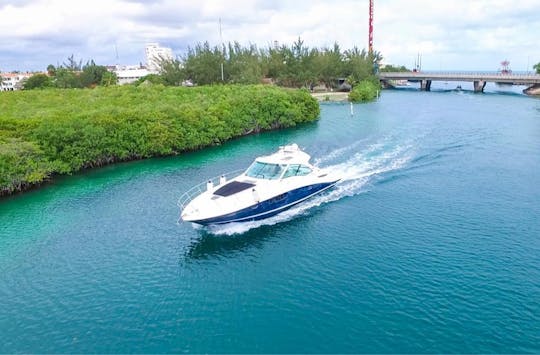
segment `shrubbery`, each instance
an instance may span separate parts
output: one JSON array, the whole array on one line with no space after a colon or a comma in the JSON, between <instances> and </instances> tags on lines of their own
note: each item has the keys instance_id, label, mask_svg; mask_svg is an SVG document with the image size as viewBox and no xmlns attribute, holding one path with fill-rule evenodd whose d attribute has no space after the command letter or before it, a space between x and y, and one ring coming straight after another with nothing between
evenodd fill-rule
<instances>
[{"instance_id":1,"label":"shrubbery","mask_svg":"<svg viewBox=\"0 0 540 355\"><path fill-rule=\"evenodd\" d=\"M349 101L354 102L364 102L374 100L377 96L381 87L371 81L367 80L363 80L353 87L353 88L349 94Z\"/></svg>"},{"instance_id":2,"label":"shrubbery","mask_svg":"<svg viewBox=\"0 0 540 355\"><path fill-rule=\"evenodd\" d=\"M537 70L536 71L536 74L540 74L540 62L538 63L534 65L533 64L533 69Z\"/></svg>"},{"instance_id":3,"label":"shrubbery","mask_svg":"<svg viewBox=\"0 0 540 355\"><path fill-rule=\"evenodd\" d=\"M259 131L294 126L300 123L316 120L319 114L319 105L305 90L290 90L267 86L244 86L230 85L189 88L152 85L148 86L123 86L99 87L92 90L67 90L47 89L36 91L23 91L0 95L0 195L12 193L41 182L54 174L72 173L81 169L110 163L115 161L174 154L220 143L232 138Z\"/></svg>"},{"instance_id":4,"label":"shrubbery","mask_svg":"<svg viewBox=\"0 0 540 355\"><path fill-rule=\"evenodd\" d=\"M115 73L109 72L105 66L96 65L93 60L88 61L83 67L82 62L77 62L73 55L67 59L69 61L58 68L51 64L47 68L47 74L39 73L33 75L23 82L23 87L25 90L38 89L53 87L64 89L79 88L91 88L99 85L106 86L115 85L118 81Z\"/></svg>"}]
</instances>

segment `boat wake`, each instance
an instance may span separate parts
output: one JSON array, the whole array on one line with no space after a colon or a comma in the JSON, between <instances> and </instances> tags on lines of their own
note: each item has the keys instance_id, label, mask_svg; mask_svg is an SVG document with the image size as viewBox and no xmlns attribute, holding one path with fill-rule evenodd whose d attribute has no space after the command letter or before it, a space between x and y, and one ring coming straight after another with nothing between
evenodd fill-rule
<instances>
[{"instance_id":1,"label":"boat wake","mask_svg":"<svg viewBox=\"0 0 540 355\"><path fill-rule=\"evenodd\" d=\"M244 233L252 229L284 222L306 214L312 209L326 203L336 201L344 197L349 197L367 191L371 185L391 172L404 168L413 159L413 144L394 144L390 138L363 148L360 141L349 146L337 149L319 158L314 159L315 164L341 176L342 180L333 188L275 216L262 220L256 221L207 226L193 225L195 229L200 229L214 235L231 235Z\"/></svg>"}]
</instances>

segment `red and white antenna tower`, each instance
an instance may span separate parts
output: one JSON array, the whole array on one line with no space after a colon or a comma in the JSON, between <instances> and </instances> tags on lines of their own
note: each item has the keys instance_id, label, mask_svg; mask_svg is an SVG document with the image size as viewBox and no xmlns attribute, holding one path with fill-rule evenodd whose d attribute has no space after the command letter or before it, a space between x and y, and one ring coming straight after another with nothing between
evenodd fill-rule
<instances>
[{"instance_id":1,"label":"red and white antenna tower","mask_svg":"<svg viewBox=\"0 0 540 355\"><path fill-rule=\"evenodd\" d=\"M373 8L373 4L374 0L370 0L369 3L369 36L368 49L369 53L372 53L373 51L373 15L374 13Z\"/></svg>"}]
</instances>

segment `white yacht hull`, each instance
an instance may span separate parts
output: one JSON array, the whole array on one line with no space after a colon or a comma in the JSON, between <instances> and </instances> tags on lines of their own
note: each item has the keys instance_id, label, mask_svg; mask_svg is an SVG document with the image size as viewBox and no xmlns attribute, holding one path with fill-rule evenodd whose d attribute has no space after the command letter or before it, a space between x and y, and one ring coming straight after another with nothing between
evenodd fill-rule
<instances>
[{"instance_id":1,"label":"white yacht hull","mask_svg":"<svg viewBox=\"0 0 540 355\"><path fill-rule=\"evenodd\" d=\"M242 199L238 195L234 200L232 199L225 203L232 207L236 206L235 210L223 213L216 211L226 211L230 208L223 208L224 203L214 209L217 213L212 216L208 214L204 215L195 211L190 212L190 203L185 210L187 212L182 214L182 220L202 225L208 225L250 221L264 219L273 216L290 208L334 186L340 180L329 181L321 182L310 185L299 187L293 190L289 190L261 201L257 202L252 190L243 193L251 203L250 205L245 206L246 203L241 203ZM205 207L205 211L211 211L207 203ZM239 204L242 207L238 208Z\"/></svg>"},{"instance_id":2,"label":"white yacht hull","mask_svg":"<svg viewBox=\"0 0 540 355\"><path fill-rule=\"evenodd\" d=\"M199 194L200 184L184 194L179 204L182 208L181 217L184 221L204 225L219 224L257 220L266 218L279 213L313 196L334 186L340 179L326 171L309 164L310 156L299 149L296 144L280 147L277 153L268 156L258 157L252 165L242 174L228 181L225 176L221 176L215 186L212 178L208 181L206 191ZM192 192L199 193L195 198L191 199Z\"/></svg>"}]
</instances>

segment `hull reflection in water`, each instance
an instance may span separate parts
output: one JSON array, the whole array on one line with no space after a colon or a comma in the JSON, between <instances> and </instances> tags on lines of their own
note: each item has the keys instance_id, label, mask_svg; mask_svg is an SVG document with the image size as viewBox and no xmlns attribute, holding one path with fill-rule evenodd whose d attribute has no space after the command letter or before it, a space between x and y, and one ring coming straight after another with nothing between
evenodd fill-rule
<instances>
[{"instance_id":1,"label":"hull reflection in water","mask_svg":"<svg viewBox=\"0 0 540 355\"><path fill-rule=\"evenodd\" d=\"M225 175L218 178L215 186L213 180L209 180L206 184L206 191L203 191L203 184L198 185L186 192L179 200L182 220L202 225L214 225L227 223L252 221L264 219L280 213L334 186L341 178L310 164L310 155L300 150L296 143L279 148L276 153L268 156L258 157L246 171L228 181Z\"/></svg>"}]
</instances>

